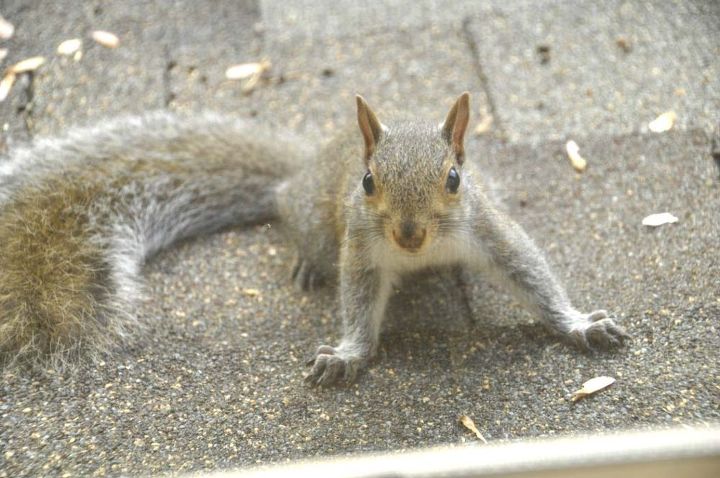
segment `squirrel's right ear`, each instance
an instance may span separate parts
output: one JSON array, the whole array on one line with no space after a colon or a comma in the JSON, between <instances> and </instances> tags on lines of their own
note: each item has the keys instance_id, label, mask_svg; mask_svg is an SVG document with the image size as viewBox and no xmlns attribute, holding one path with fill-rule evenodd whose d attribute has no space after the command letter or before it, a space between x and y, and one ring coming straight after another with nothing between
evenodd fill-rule
<instances>
[{"instance_id":1,"label":"squirrel's right ear","mask_svg":"<svg viewBox=\"0 0 720 478\"><path fill-rule=\"evenodd\" d=\"M383 126L378 120L374 113L365 101L360 95L356 95L358 124L364 138L365 148L365 161L367 162L375 151L377 143L379 142L383 133Z\"/></svg>"},{"instance_id":2,"label":"squirrel's right ear","mask_svg":"<svg viewBox=\"0 0 720 478\"><path fill-rule=\"evenodd\" d=\"M469 92L464 92L457 100L449 112L441 128L442 136L452 148L457 158L458 163L462 164L464 157L464 137L469 121Z\"/></svg>"}]
</instances>

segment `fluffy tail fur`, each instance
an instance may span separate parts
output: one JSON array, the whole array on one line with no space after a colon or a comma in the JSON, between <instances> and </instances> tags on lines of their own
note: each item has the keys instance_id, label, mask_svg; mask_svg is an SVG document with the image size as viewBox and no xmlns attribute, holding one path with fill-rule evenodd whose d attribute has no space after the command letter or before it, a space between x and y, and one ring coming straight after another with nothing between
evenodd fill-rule
<instances>
[{"instance_id":1,"label":"fluffy tail fur","mask_svg":"<svg viewBox=\"0 0 720 478\"><path fill-rule=\"evenodd\" d=\"M259 132L242 121L214 115L182 120L164 113L115 120L91 128L77 129L60 138L42 140L12 153L0 166L0 364L52 362L58 366L82 357L95 357L121 343L136 325L131 308L139 293L139 270L147 257L179 239L229 226L269 221L275 217L274 190L287 175L293 161L301 161L302 150Z\"/></svg>"}]
</instances>

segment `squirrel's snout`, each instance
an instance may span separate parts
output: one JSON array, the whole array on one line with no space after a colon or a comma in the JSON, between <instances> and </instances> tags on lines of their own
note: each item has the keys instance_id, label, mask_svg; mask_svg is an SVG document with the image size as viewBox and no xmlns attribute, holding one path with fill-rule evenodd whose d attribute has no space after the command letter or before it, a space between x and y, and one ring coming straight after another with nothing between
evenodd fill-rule
<instances>
[{"instance_id":1,"label":"squirrel's snout","mask_svg":"<svg viewBox=\"0 0 720 478\"><path fill-rule=\"evenodd\" d=\"M424 243L426 236L426 228L420 227L414 221L406 220L393 228L393 238L400 247L411 252L417 251Z\"/></svg>"}]
</instances>

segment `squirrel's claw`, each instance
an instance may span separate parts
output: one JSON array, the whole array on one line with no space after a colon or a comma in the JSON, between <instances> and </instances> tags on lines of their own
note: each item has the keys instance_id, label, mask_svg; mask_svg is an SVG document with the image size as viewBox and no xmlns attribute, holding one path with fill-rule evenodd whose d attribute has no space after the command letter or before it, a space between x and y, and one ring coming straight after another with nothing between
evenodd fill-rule
<instances>
[{"instance_id":1,"label":"squirrel's claw","mask_svg":"<svg viewBox=\"0 0 720 478\"><path fill-rule=\"evenodd\" d=\"M318 356L323 354L328 355L335 355L335 350L333 347L325 345L320 345L313 356L305 362L305 366L310 366L315 363Z\"/></svg>"},{"instance_id":2,"label":"squirrel's claw","mask_svg":"<svg viewBox=\"0 0 720 478\"><path fill-rule=\"evenodd\" d=\"M631 339L628 333L620 326L616 324L613 318L609 317L605 310L598 310L585 315L579 320L580 324L575 326L571 331L570 335L577 345L586 350L601 349L608 349L622 346Z\"/></svg>"},{"instance_id":3,"label":"squirrel's claw","mask_svg":"<svg viewBox=\"0 0 720 478\"><path fill-rule=\"evenodd\" d=\"M321 285L323 281L321 276L316 271L308 261L299 258L296 263L293 269L292 276L293 281L298 289L304 291L314 290Z\"/></svg>"},{"instance_id":4,"label":"squirrel's claw","mask_svg":"<svg viewBox=\"0 0 720 478\"><path fill-rule=\"evenodd\" d=\"M335 348L325 345L318 348L314 357L306 363L312 365L312 369L304 378L305 382L313 386L330 386L342 382L351 382L354 380L357 368L357 360L341 356Z\"/></svg>"}]
</instances>

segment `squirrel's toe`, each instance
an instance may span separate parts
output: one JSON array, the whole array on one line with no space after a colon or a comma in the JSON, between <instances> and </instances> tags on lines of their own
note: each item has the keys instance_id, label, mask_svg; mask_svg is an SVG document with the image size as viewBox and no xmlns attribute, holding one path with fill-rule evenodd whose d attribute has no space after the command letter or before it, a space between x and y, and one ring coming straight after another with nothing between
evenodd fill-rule
<instances>
[{"instance_id":1,"label":"squirrel's toe","mask_svg":"<svg viewBox=\"0 0 720 478\"><path fill-rule=\"evenodd\" d=\"M608 317L606 311L597 311L587 315L588 323L582 327L574 329L570 334L576 343L581 347L585 349L605 349L616 348L624 345L626 341L630 340L629 334L620 326L616 324L613 318Z\"/></svg>"}]
</instances>

